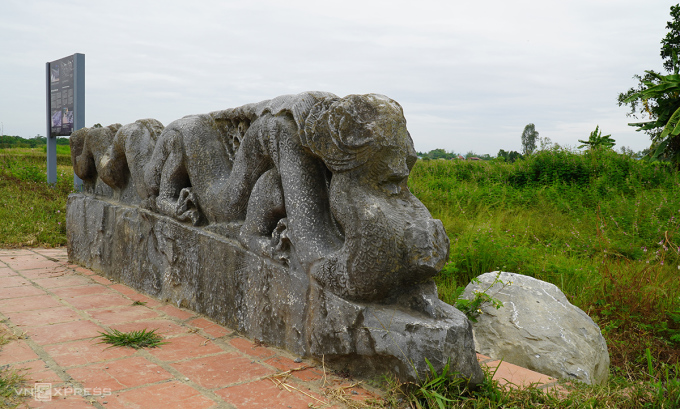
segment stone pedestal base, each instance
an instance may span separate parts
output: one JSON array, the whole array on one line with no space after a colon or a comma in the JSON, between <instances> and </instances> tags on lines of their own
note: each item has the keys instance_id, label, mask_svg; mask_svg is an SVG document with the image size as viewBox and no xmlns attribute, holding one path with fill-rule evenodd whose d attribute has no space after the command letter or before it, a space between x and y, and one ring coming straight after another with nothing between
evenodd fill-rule
<instances>
[{"instance_id":1,"label":"stone pedestal base","mask_svg":"<svg viewBox=\"0 0 680 409\"><path fill-rule=\"evenodd\" d=\"M439 371L450 361L451 368L475 384L482 380L483 375L476 359L470 323L461 312L438 300L434 282L422 284L381 304L365 304L344 300L321 288L292 259L288 266L247 251L236 241L203 228L191 226L138 207L130 207L85 194L71 194L67 206L67 227L69 260L94 270L113 280L123 283L165 301L203 314L250 337L304 356L323 358L328 366L365 376L372 376L385 372L395 373L402 381L418 381L429 372L425 358Z\"/></svg>"}]
</instances>

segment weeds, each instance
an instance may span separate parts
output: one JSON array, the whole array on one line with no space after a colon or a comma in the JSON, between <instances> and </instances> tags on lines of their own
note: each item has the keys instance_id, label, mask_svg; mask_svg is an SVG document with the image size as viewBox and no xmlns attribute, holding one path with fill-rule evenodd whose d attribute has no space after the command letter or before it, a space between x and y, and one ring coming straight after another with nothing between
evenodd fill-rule
<instances>
[{"instance_id":1,"label":"weeds","mask_svg":"<svg viewBox=\"0 0 680 409\"><path fill-rule=\"evenodd\" d=\"M23 387L27 381L26 377L18 371L9 368L9 365L0 366L0 408L16 408L24 401L23 397L19 394L16 391ZM18 338L15 335L3 327L0 327L0 351L4 345Z\"/></svg>"},{"instance_id":2,"label":"weeds","mask_svg":"<svg viewBox=\"0 0 680 409\"><path fill-rule=\"evenodd\" d=\"M470 321L477 322L477 318L481 312L481 307L486 304L489 304L497 309L501 308L504 304L493 296L508 285L511 285L511 282L503 282L500 278L501 272L498 272L493 282L484 289L482 290L475 290L474 295L472 299L461 298L461 296L467 287L459 286L452 295L455 300L452 304L453 305L467 316ZM500 288L493 294L486 293L496 284L500 284ZM473 278L471 282L478 284L479 280L477 278Z\"/></svg>"},{"instance_id":3,"label":"weeds","mask_svg":"<svg viewBox=\"0 0 680 409\"><path fill-rule=\"evenodd\" d=\"M27 381L26 377L19 372L5 367L0 367L0 408L5 408L12 409L17 407L24 402L25 398L16 392L25 385Z\"/></svg>"},{"instance_id":4,"label":"weeds","mask_svg":"<svg viewBox=\"0 0 680 409\"><path fill-rule=\"evenodd\" d=\"M155 332L156 330L147 331L146 329L124 333L114 329L106 332L100 332L100 343L104 343L111 344L111 346L128 347L136 349L147 348L154 348L167 343L162 341L163 337Z\"/></svg>"}]
</instances>

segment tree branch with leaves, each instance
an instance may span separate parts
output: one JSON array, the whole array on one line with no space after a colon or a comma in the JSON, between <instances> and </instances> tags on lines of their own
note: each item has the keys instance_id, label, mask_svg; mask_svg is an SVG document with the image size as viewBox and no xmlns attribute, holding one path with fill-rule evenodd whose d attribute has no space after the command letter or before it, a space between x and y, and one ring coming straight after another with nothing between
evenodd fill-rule
<instances>
[{"instance_id":1,"label":"tree branch with leaves","mask_svg":"<svg viewBox=\"0 0 680 409\"><path fill-rule=\"evenodd\" d=\"M632 109L627 115L639 119L648 117L649 121L639 121L628 124L637 127L636 131L642 131L648 134L652 142L648 158L659 160L668 160L680 167L680 65L678 61L678 52L680 48L680 5L671 6L671 16L673 20L668 22L666 27L669 31L661 42L661 56L664 61L664 69L671 74L663 75L652 70L645 71L645 76L636 75L632 78L638 80L637 88L632 88L618 96L618 106L627 105Z\"/></svg>"}]
</instances>

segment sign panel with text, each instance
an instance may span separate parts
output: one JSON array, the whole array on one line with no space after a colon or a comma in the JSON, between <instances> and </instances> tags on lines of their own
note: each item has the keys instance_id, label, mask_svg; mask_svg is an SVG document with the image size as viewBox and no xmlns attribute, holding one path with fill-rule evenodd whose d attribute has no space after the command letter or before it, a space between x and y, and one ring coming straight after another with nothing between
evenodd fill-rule
<instances>
[{"instance_id":1,"label":"sign panel with text","mask_svg":"<svg viewBox=\"0 0 680 409\"><path fill-rule=\"evenodd\" d=\"M56 136L69 136L75 131L84 127L85 113L85 58L84 54L77 53L46 64L47 118L47 181L51 184L56 183ZM78 191L82 181L74 174L74 185Z\"/></svg>"},{"instance_id":2,"label":"sign panel with text","mask_svg":"<svg viewBox=\"0 0 680 409\"><path fill-rule=\"evenodd\" d=\"M50 136L68 136L74 131L74 99L75 95L74 82L74 56L69 56L53 62L49 63L50 81Z\"/></svg>"}]
</instances>

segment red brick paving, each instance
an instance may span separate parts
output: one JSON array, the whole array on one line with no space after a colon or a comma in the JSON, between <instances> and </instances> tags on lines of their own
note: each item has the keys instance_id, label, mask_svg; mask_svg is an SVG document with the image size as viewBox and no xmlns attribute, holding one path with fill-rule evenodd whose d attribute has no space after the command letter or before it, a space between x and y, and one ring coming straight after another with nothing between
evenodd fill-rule
<instances>
[{"instance_id":1,"label":"red brick paving","mask_svg":"<svg viewBox=\"0 0 680 409\"><path fill-rule=\"evenodd\" d=\"M86 295L91 295L105 293L113 293L107 287L97 284L88 284L88 285L69 287L51 289L52 292L57 295L64 298L69 298Z\"/></svg>"},{"instance_id":2,"label":"red brick paving","mask_svg":"<svg viewBox=\"0 0 680 409\"><path fill-rule=\"evenodd\" d=\"M52 289L63 287L70 287L87 285L91 283L91 281L84 277L74 276L67 276L59 275L61 276L49 277L36 279L32 280L39 286Z\"/></svg>"},{"instance_id":3,"label":"red brick paving","mask_svg":"<svg viewBox=\"0 0 680 409\"><path fill-rule=\"evenodd\" d=\"M124 359L103 363L97 363L67 370L68 374L82 383L85 388L109 388L113 391L135 387L170 379L172 379L173 375L158 365L141 356L133 356Z\"/></svg>"},{"instance_id":4,"label":"red brick paving","mask_svg":"<svg viewBox=\"0 0 680 409\"><path fill-rule=\"evenodd\" d=\"M21 370L22 374L29 378L35 382L61 383L62 379L52 370L48 366L43 360L34 360L34 361L26 362L13 365L14 370L15 369Z\"/></svg>"},{"instance_id":5,"label":"red brick paving","mask_svg":"<svg viewBox=\"0 0 680 409\"><path fill-rule=\"evenodd\" d=\"M170 365L184 375L205 388L212 389L223 387L228 385L245 381L251 381L261 377L274 374L275 370L255 362L248 358L234 352L182 361Z\"/></svg>"},{"instance_id":6,"label":"red brick paving","mask_svg":"<svg viewBox=\"0 0 680 409\"><path fill-rule=\"evenodd\" d=\"M290 371L291 376L304 381L315 381L323 379L323 372L317 369L308 367L308 364L297 363L289 358L281 356L276 356L265 361L265 362L281 371Z\"/></svg>"},{"instance_id":7,"label":"red brick paving","mask_svg":"<svg viewBox=\"0 0 680 409\"><path fill-rule=\"evenodd\" d=\"M0 277L16 276L18 274L12 270L8 268L0 268Z\"/></svg>"},{"instance_id":8,"label":"red brick paving","mask_svg":"<svg viewBox=\"0 0 680 409\"><path fill-rule=\"evenodd\" d=\"M116 400L107 405L107 408L112 408L143 409L157 407L158 402L163 402L163 408L172 409L183 409L187 408L196 409L210 408L216 406L215 402L203 396L200 392L188 385L175 381L163 383L139 388L116 394Z\"/></svg>"},{"instance_id":9,"label":"red brick paving","mask_svg":"<svg viewBox=\"0 0 680 409\"><path fill-rule=\"evenodd\" d=\"M124 306L119 308L103 309L88 311L87 314L100 324L107 325L119 324L147 319L153 319L159 317L158 313L150 309L143 306Z\"/></svg>"},{"instance_id":10,"label":"red brick paving","mask_svg":"<svg viewBox=\"0 0 680 409\"><path fill-rule=\"evenodd\" d=\"M218 346L212 341L208 340L201 336L194 334L190 334L183 336L179 336L171 339L169 343L159 348L148 349L148 353L164 361L177 361L189 358L194 358L223 352L223 349Z\"/></svg>"},{"instance_id":11,"label":"red brick paving","mask_svg":"<svg viewBox=\"0 0 680 409\"><path fill-rule=\"evenodd\" d=\"M100 332L104 331L104 328L90 321L82 320L27 328L26 332L31 339L38 344L44 345L58 343L74 340L92 338L98 336Z\"/></svg>"},{"instance_id":12,"label":"red brick paving","mask_svg":"<svg viewBox=\"0 0 680 409\"><path fill-rule=\"evenodd\" d=\"M15 299L0 300L0 313L6 314L10 312L25 311L57 307L61 307L63 305L53 297L46 294L43 295L26 297Z\"/></svg>"},{"instance_id":13,"label":"red brick paving","mask_svg":"<svg viewBox=\"0 0 680 409\"><path fill-rule=\"evenodd\" d=\"M18 287L24 285L30 284L30 281L20 276L16 275L12 276L4 277L0 278L0 286L8 288L9 287Z\"/></svg>"},{"instance_id":14,"label":"red brick paving","mask_svg":"<svg viewBox=\"0 0 680 409\"><path fill-rule=\"evenodd\" d=\"M24 361L28 361L38 359L38 356L24 340L16 340L4 346L0 351L0 365L10 364Z\"/></svg>"},{"instance_id":15,"label":"red brick paving","mask_svg":"<svg viewBox=\"0 0 680 409\"><path fill-rule=\"evenodd\" d=\"M308 396L292 388L301 389L293 384L286 389L283 385L279 386L270 379L264 379L253 382L234 386L218 390L216 393L239 409L273 409L280 408L303 409L308 409L311 402L316 408L329 402L328 400L318 395L304 391L311 396ZM292 390L299 393L291 393L290 390Z\"/></svg>"},{"instance_id":16,"label":"red brick paving","mask_svg":"<svg viewBox=\"0 0 680 409\"><path fill-rule=\"evenodd\" d=\"M178 335L181 334L186 333L192 328L183 327L174 321L166 319L158 319L156 320L145 320L133 322L131 323L117 324L110 325L110 328L123 332L147 330L155 330L156 333L166 336Z\"/></svg>"},{"instance_id":17,"label":"red brick paving","mask_svg":"<svg viewBox=\"0 0 680 409\"><path fill-rule=\"evenodd\" d=\"M53 400L41 403L27 397L26 405L31 408L72 409L99 407L118 409L229 408L250 409L327 407L345 408L345 404L329 400L324 394L328 389L342 387L352 399L379 399L379 393L352 385L328 373L324 376L323 369L308 360L296 364L294 355L237 336L233 331L195 313L163 303L66 261L66 249L40 249L0 250L0 315L9 331L21 336L0 348L0 364L24 370L32 381L53 382ZM98 333L110 329L126 331L156 329L167 343L157 348L137 350L110 346L98 342ZM524 386L538 382L552 388L554 379L502 362L495 378L504 383ZM483 356L477 356L485 366L498 366L498 362ZM84 396L81 388L93 388L96 393ZM143 301L145 305L132 305L134 301Z\"/></svg>"},{"instance_id":18,"label":"red brick paving","mask_svg":"<svg viewBox=\"0 0 680 409\"><path fill-rule=\"evenodd\" d=\"M60 306L61 307L56 307L44 309L10 313L11 312L6 313L6 314L14 324L21 327L30 326L40 326L49 324L62 323L81 319L78 313L74 310L68 307Z\"/></svg>"},{"instance_id":19,"label":"red brick paving","mask_svg":"<svg viewBox=\"0 0 680 409\"><path fill-rule=\"evenodd\" d=\"M29 296L42 295L46 293L42 290L33 286L21 286L23 287L18 287L0 288L0 299L20 298Z\"/></svg>"},{"instance_id":20,"label":"red brick paving","mask_svg":"<svg viewBox=\"0 0 680 409\"><path fill-rule=\"evenodd\" d=\"M107 285L112 284L112 282L105 278L98 275L91 275L90 278L96 282L101 283L99 284Z\"/></svg>"},{"instance_id":21,"label":"red brick paving","mask_svg":"<svg viewBox=\"0 0 680 409\"><path fill-rule=\"evenodd\" d=\"M233 338L228 342L233 346L238 349L242 352L251 356L259 358L266 358L274 356L276 353L264 346L257 346L252 342L244 338Z\"/></svg>"},{"instance_id":22,"label":"red brick paving","mask_svg":"<svg viewBox=\"0 0 680 409\"><path fill-rule=\"evenodd\" d=\"M104 308L115 306L131 305L132 301L120 295L113 292L90 295L86 295L69 299L68 302L78 309L86 310Z\"/></svg>"},{"instance_id":23,"label":"red brick paving","mask_svg":"<svg viewBox=\"0 0 680 409\"><path fill-rule=\"evenodd\" d=\"M189 318L195 316L196 314L190 311L182 310L178 308L171 305L165 305L156 309L159 311L162 311L169 315L173 317L179 318L180 320L184 320Z\"/></svg>"},{"instance_id":24,"label":"red brick paving","mask_svg":"<svg viewBox=\"0 0 680 409\"><path fill-rule=\"evenodd\" d=\"M133 355L136 351L131 348L124 348L110 347L110 345L100 343L95 339L85 339L66 343L54 344L42 347L54 360L59 365L63 367L81 366L93 363L103 362L126 357Z\"/></svg>"},{"instance_id":25,"label":"red brick paving","mask_svg":"<svg viewBox=\"0 0 680 409\"><path fill-rule=\"evenodd\" d=\"M29 270L21 271L21 275L31 280L63 276L68 273L64 265L56 268L44 268Z\"/></svg>"},{"instance_id":26,"label":"red brick paving","mask_svg":"<svg viewBox=\"0 0 680 409\"><path fill-rule=\"evenodd\" d=\"M211 321L204 318L197 318L188 322L190 325L201 328L203 331L212 337L219 338L230 334L234 332Z\"/></svg>"},{"instance_id":27,"label":"red brick paving","mask_svg":"<svg viewBox=\"0 0 680 409\"><path fill-rule=\"evenodd\" d=\"M27 403L29 408L33 408L66 409L92 409L93 407L91 403L82 397L78 396L71 395L65 397L57 396L53 397L51 401L47 402L37 402L30 399Z\"/></svg>"}]
</instances>

